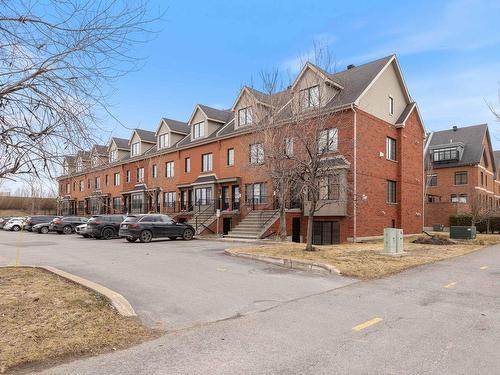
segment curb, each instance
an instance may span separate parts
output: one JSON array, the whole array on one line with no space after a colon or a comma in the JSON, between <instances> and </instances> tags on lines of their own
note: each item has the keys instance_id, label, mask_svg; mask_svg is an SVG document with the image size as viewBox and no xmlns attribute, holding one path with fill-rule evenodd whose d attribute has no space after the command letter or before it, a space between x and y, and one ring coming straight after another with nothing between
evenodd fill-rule
<instances>
[{"instance_id":1,"label":"curb","mask_svg":"<svg viewBox=\"0 0 500 375\"><path fill-rule=\"evenodd\" d=\"M130 304L122 295L111 290L101 285L78 276L74 275L51 266L22 265L17 267L26 268L35 268L42 269L70 281L75 283L104 296L108 299L120 315L128 317L133 317L137 316L134 310ZM0 268L17 268L14 266L1 266Z\"/></svg>"},{"instance_id":2,"label":"curb","mask_svg":"<svg viewBox=\"0 0 500 375\"><path fill-rule=\"evenodd\" d=\"M331 265L322 263L306 262L290 259L280 258L278 257L266 256L241 252L234 252L229 249L223 250L226 255L256 260L286 268L295 269L312 272L317 272L329 274L334 274L341 275L340 271L335 267Z\"/></svg>"}]
</instances>

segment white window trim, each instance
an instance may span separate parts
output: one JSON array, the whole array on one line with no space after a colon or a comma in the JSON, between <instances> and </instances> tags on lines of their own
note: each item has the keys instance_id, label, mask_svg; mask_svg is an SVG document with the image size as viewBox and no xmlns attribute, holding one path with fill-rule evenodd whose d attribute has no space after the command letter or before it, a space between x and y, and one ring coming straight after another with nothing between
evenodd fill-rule
<instances>
[{"instance_id":1,"label":"white window trim","mask_svg":"<svg viewBox=\"0 0 500 375\"><path fill-rule=\"evenodd\" d=\"M202 155L202 172L211 172L213 169L213 154L211 153L207 153ZM207 160L207 166L205 169L205 160Z\"/></svg>"},{"instance_id":2,"label":"white window trim","mask_svg":"<svg viewBox=\"0 0 500 375\"><path fill-rule=\"evenodd\" d=\"M204 138L206 135L206 121L203 121L193 124L192 135L192 139L197 139ZM198 134L197 136L196 128L198 128Z\"/></svg>"},{"instance_id":3,"label":"white window trim","mask_svg":"<svg viewBox=\"0 0 500 375\"><path fill-rule=\"evenodd\" d=\"M175 165L174 161L169 161L167 162L166 163L166 178L173 178L174 176Z\"/></svg>"},{"instance_id":4,"label":"white window trim","mask_svg":"<svg viewBox=\"0 0 500 375\"><path fill-rule=\"evenodd\" d=\"M388 96L389 115L392 116L394 115L395 105L394 97L391 95Z\"/></svg>"},{"instance_id":5,"label":"white window trim","mask_svg":"<svg viewBox=\"0 0 500 375\"><path fill-rule=\"evenodd\" d=\"M130 152L132 157L140 155L140 142L136 142L132 144L131 143L131 148ZM134 152L134 146L137 146L137 152Z\"/></svg>"}]
</instances>

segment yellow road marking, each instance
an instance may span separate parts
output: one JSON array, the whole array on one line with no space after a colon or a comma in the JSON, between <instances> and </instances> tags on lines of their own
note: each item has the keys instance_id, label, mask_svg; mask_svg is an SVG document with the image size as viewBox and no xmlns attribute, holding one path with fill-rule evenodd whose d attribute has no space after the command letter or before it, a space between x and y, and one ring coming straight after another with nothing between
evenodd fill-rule
<instances>
[{"instance_id":1,"label":"yellow road marking","mask_svg":"<svg viewBox=\"0 0 500 375\"><path fill-rule=\"evenodd\" d=\"M487 269L489 267L487 266L481 266L480 269L483 270Z\"/></svg>"},{"instance_id":2,"label":"yellow road marking","mask_svg":"<svg viewBox=\"0 0 500 375\"><path fill-rule=\"evenodd\" d=\"M458 282L450 282L449 284L445 285L444 284L444 288L450 288L454 287L457 283Z\"/></svg>"},{"instance_id":3,"label":"yellow road marking","mask_svg":"<svg viewBox=\"0 0 500 375\"><path fill-rule=\"evenodd\" d=\"M225 268L218 268L215 270L222 272L224 272L228 270Z\"/></svg>"},{"instance_id":4,"label":"yellow road marking","mask_svg":"<svg viewBox=\"0 0 500 375\"><path fill-rule=\"evenodd\" d=\"M378 323L382 321L384 319L377 317L375 318L370 320L356 326L351 329L355 331L360 331L368 327Z\"/></svg>"}]
</instances>

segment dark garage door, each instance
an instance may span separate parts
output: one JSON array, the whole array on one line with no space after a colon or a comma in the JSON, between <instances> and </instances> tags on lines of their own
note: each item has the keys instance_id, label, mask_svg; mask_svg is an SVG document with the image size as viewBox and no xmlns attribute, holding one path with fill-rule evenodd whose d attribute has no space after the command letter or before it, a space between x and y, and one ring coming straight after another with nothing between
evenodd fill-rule
<instances>
[{"instance_id":1,"label":"dark garage door","mask_svg":"<svg viewBox=\"0 0 500 375\"><path fill-rule=\"evenodd\" d=\"M340 242L340 226L338 221L313 221L313 244L318 245L336 244Z\"/></svg>"}]
</instances>

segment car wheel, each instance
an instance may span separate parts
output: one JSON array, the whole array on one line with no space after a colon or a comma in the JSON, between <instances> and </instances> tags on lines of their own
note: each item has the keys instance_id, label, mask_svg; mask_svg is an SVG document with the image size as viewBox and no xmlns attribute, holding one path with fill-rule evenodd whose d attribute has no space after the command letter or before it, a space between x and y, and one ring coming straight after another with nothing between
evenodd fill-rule
<instances>
[{"instance_id":1,"label":"car wheel","mask_svg":"<svg viewBox=\"0 0 500 375\"><path fill-rule=\"evenodd\" d=\"M101 234L101 238L105 240L109 240L110 239L114 236L114 232L113 229L109 228L105 228L102 232Z\"/></svg>"},{"instance_id":2,"label":"car wheel","mask_svg":"<svg viewBox=\"0 0 500 375\"><path fill-rule=\"evenodd\" d=\"M72 232L73 231L71 226L67 226L63 227L63 233L66 234L71 234Z\"/></svg>"},{"instance_id":3,"label":"car wheel","mask_svg":"<svg viewBox=\"0 0 500 375\"><path fill-rule=\"evenodd\" d=\"M81 235L85 238L89 238L89 235L85 234Z\"/></svg>"},{"instance_id":4,"label":"car wheel","mask_svg":"<svg viewBox=\"0 0 500 375\"><path fill-rule=\"evenodd\" d=\"M175 240L178 238L174 236L172 236L168 238L171 240Z\"/></svg>"},{"instance_id":5,"label":"car wheel","mask_svg":"<svg viewBox=\"0 0 500 375\"><path fill-rule=\"evenodd\" d=\"M16 225L15 224L12 228L12 230L17 232L18 231L21 229L20 226Z\"/></svg>"},{"instance_id":6,"label":"car wheel","mask_svg":"<svg viewBox=\"0 0 500 375\"><path fill-rule=\"evenodd\" d=\"M140 242L145 243L147 243L151 241L152 237L152 232L149 230L143 230L140 234L139 238Z\"/></svg>"},{"instance_id":7,"label":"car wheel","mask_svg":"<svg viewBox=\"0 0 500 375\"><path fill-rule=\"evenodd\" d=\"M184 240L192 240L194 233L192 229L185 229L182 236Z\"/></svg>"},{"instance_id":8,"label":"car wheel","mask_svg":"<svg viewBox=\"0 0 500 375\"><path fill-rule=\"evenodd\" d=\"M128 237L125 239L129 242L135 242L137 239L136 238Z\"/></svg>"},{"instance_id":9,"label":"car wheel","mask_svg":"<svg viewBox=\"0 0 500 375\"><path fill-rule=\"evenodd\" d=\"M39 233L46 234L49 232L49 228L45 227L42 227L39 232Z\"/></svg>"}]
</instances>

